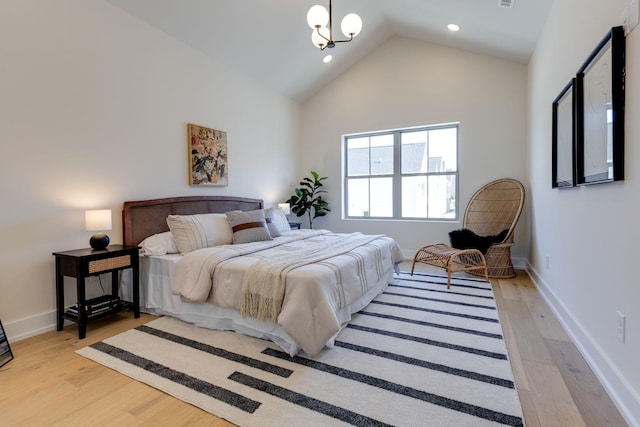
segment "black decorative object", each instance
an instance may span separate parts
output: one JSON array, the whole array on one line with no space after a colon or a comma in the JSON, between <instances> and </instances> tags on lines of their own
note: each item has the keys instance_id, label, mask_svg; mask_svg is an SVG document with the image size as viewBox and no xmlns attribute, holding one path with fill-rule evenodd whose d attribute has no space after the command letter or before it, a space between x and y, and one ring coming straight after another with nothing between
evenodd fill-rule
<instances>
[{"instance_id":1,"label":"black decorative object","mask_svg":"<svg viewBox=\"0 0 640 427\"><path fill-rule=\"evenodd\" d=\"M577 185L618 181L624 179L624 116L625 94L625 39L623 27L619 26L611 29L579 70L576 79L576 172Z\"/></svg>"},{"instance_id":2,"label":"black decorative object","mask_svg":"<svg viewBox=\"0 0 640 427\"><path fill-rule=\"evenodd\" d=\"M106 234L102 233L97 233L91 237L90 240L90 246L95 250L102 250L106 248L109 244L110 240L108 236Z\"/></svg>"},{"instance_id":3,"label":"black decorative object","mask_svg":"<svg viewBox=\"0 0 640 427\"><path fill-rule=\"evenodd\" d=\"M10 347L9 343L4 331L1 321L0 322L0 367L4 365L13 359L13 354Z\"/></svg>"},{"instance_id":4,"label":"black decorative object","mask_svg":"<svg viewBox=\"0 0 640 427\"><path fill-rule=\"evenodd\" d=\"M455 230L449 232L451 247L458 249L476 249L485 254L491 245L503 242L507 235L510 229L506 229L495 235L481 236L468 229L464 228L463 229Z\"/></svg>"}]
</instances>

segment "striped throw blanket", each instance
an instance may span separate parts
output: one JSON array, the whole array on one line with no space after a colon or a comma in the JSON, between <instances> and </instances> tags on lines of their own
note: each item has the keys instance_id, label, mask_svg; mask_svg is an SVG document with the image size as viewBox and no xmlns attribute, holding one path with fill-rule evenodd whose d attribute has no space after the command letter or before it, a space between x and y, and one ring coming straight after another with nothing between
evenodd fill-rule
<instances>
[{"instance_id":1,"label":"striped throw blanket","mask_svg":"<svg viewBox=\"0 0 640 427\"><path fill-rule=\"evenodd\" d=\"M252 317L262 320L269 319L276 322L281 310L284 298L286 274L293 269L341 255L381 237L380 235L364 235L359 232L345 235L337 235L303 251L298 251L292 254L285 254L277 258L265 258L254 264L245 273L242 284L243 298L241 313L243 317Z\"/></svg>"}]
</instances>

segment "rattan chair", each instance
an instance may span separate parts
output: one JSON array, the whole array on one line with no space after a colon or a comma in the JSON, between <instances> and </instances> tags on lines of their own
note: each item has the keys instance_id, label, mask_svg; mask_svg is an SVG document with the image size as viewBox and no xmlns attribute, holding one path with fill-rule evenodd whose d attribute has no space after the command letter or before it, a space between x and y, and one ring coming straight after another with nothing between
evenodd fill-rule
<instances>
[{"instance_id":1,"label":"rattan chair","mask_svg":"<svg viewBox=\"0 0 640 427\"><path fill-rule=\"evenodd\" d=\"M492 244L484 255L484 259L486 263L486 272L481 268L482 264L469 265L465 268L452 269L461 258L455 255L462 252L442 243L423 247L417 252L412 265L412 275L416 262L428 264L447 269L449 278L452 271L465 271L472 275L495 278L505 278L516 277L511 258L511 248L514 243L513 233L523 207L525 194L523 185L519 181L512 179L499 179L488 184L479 189L472 197L467 206L464 218L463 227L468 229L481 236L497 235L504 230L509 230L502 242ZM449 262L442 262L442 256L446 256Z\"/></svg>"}]
</instances>

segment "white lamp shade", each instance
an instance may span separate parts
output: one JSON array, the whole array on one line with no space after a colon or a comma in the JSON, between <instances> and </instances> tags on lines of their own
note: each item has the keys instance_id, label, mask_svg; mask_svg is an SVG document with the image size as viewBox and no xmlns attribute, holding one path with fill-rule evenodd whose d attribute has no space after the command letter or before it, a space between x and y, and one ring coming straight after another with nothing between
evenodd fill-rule
<instances>
[{"instance_id":1,"label":"white lamp shade","mask_svg":"<svg viewBox=\"0 0 640 427\"><path fill-rule=\"evenodd\" d=\"M104 231L112 229L112 223L111 210L107 209L108 210L89 210L85 211L85 227L87 231Z\"/></svg>"},{"instance_id":2,"label":"white lamp shade","mask_svg":"<svg viewBox=\"0 0 640 427\"><path fill-rule=\"evenodd\" d=\"M350 13L344 17L341 23L341 29L344 35L348 37L353 37L357 36L360 32L362 28L362 20L358 15L354 13Z\"/></svg>"},{"instance_id":3,"label":"white lamp shade","mask_svg":"<svg viewBox=\"0 0 640 427\"><path fill-rule=\"evenodd\" d=\"M289 215L291 212L289 203L279 203L278 206L283 211L285 215Z\"/></svg>"},{"instance_id":4,"label":"white lamp shade","mask_svg":"<svg viewBox=\"0 0 640 427\"><path fill-rule=\"evenodd\" d=\"M326 27L322 27L318 30L313 30L312 35L312 42L316 47L321 48L327 46L330 33L329 29Z\"/></svg>"},{"instance_id":5,"label":"white lamp shade","mask_svg":"<svg viewBox=\"0 0 640 427\"><path fill-rule=\"evenodd\" d=\"M320 5L313 5L309 10L307 14L307 21L309 26L313 29L317 27L324 27L328 24L329 20L329 14L327 10L324 6Z\"/></svg>"}]
</instances>

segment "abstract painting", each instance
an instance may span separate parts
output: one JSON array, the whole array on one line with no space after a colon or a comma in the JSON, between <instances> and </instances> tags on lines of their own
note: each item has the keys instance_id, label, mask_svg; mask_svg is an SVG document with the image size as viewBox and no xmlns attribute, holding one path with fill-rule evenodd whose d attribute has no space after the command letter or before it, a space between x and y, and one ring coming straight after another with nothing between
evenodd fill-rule
<instances>
[{"instance_id":1,"label":"abstract painting","mask_svg":"<svg viewBox=\"0 0 640 427\"><path fill-rule=\"evenodd\" d=\"M223 131L192 124L188 124L188 137L189 159L190 166L189 171L189 177L190 185L194 186L199 185L224 186L228 185L227 133Z\"/></svg>"}]
</instances>

